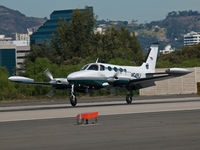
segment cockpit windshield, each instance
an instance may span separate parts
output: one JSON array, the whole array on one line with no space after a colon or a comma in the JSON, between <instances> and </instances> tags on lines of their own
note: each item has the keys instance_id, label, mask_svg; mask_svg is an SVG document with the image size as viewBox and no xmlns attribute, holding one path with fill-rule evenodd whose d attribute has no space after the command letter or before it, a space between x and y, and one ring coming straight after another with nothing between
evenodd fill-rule
<instances>
[{"instance_id":1,"label":"cockpit windshield","mask_svg":"<svg viewBox=\"0 0 200 150\"><path fill-rule=\"evenodd\" d=\"M95 65L91 65L87 70L93 70L98 71L98 65L94 64Z\"/></svg>"},{"instance_id":2,"label":"cockpit windshield","mask_svg":"<svg viewBox=\"0 0 200 150\"><path fill-rule=\"evenodd\" d=\"M86 70L86 69L89 65L88 64L84 66L83 67L81 70Z\"/></svg>"}]
</instances>

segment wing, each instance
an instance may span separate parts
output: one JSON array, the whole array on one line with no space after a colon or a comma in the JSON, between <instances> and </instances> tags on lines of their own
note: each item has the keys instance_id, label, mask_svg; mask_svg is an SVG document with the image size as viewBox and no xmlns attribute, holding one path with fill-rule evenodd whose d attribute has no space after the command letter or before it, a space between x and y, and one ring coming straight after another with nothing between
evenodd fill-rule
<instances>
[{"instance_id":1,"label":"wing","mask_svg":"<svg viewBox=\"0 0 200 150\"><path fill-rule=\"evenodd\" d=\"M186 69L180 68L170 68L171 69L167 69L165 72L155 73L148 73L146 74L146 78L134 79L129 81L128 87L135 90L148 87L153 86L155 85L155 81L158 81L168 79L170 78L182 76L192 72L192 71Z\"/></svg>"},{"instance_id":2,"label":"wing","mask_svg":"<svg viewBox=\"0 0 200 150\"><path fill-rule=\"evenodd\" d=\"M32 84L47 85L52 85L52 83L48 82L35 82L34 79L29 78L21 76L12 76L7 79L13 82L21 83L28 84Z\"/></svg>"},{"instance_id":3,"label":"wing","mask_svg":"<svg viewBox=\"0 0 200 150\"><path fill-rule=\"evenodd\" d=\"M55 78L53 79L49 82L35 82L34 79L29 78L21 76L12 76L8 78L10 81L19 83L28 84L43 85L52 86L58 89L65 89L69 87L69 83L66 78Z\"/></svg>"}]
</instances>

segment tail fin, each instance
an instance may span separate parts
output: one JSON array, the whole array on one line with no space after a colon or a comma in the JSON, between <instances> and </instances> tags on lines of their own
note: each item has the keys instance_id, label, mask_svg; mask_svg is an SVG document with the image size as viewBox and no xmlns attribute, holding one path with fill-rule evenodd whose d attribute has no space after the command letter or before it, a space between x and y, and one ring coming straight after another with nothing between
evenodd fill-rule
<instances>
[{"instance_id":1,"label":"tail fin","mask_svg":"<svg viewBox=\"0 0 200 150\"><path fill-rule=\"evenodd\" d=\"M157 59L158 51L158 44L155 44L151 45L150 49L144 62L141 67L143 68L141 69L147 70L145 71L149 73L153 73L155 72L155 68Z\"/></svg>"}]
</instances>

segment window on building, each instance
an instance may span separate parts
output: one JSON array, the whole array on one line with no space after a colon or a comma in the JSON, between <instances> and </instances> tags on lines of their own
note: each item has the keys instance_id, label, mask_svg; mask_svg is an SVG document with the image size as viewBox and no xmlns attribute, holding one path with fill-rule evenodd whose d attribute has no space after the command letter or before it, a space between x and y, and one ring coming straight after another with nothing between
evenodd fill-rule
<instances>
[{"instance_id":1,"label":"window on building","mask_svg":"<svg viewBox=\"0 0 200 150\"><path fill-rule=\"evenodd\" d=\"M17 59L25 59L27 57L25 56L18 56Z\"/></svg>"}]
</instances>

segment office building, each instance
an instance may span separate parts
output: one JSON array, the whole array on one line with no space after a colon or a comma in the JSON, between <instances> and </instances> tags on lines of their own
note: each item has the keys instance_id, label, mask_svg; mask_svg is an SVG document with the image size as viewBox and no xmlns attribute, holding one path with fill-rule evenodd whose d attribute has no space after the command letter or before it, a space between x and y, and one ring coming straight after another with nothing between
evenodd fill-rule
<instances>
[{"instance_id":1,"label":"office building","mask_svg":"<svg viewBox=\"0 0 200 150\"><path fill-rule=\"evenodd\" d=\"M7 38L3 35L0 35L1 39L0 37L0 66L6 67L9 73L9 75L15 74L16 72L17 71L22 70L21 66L23 63L26 56L30 51L30 45L29 47L30 41L28 36L24 34L16 34L16 38L18 36L19 39L13 40L11 39L13 38ZM21 36L21 40L20 38Z\"/></svg>"},{"instance_id":2,"label":"office building","mask_svg":"<svg viewBox=\"0 0 200 150\"><path fill-rule=\"evenodd\" d=\"M41 27L39 27L37 31L32 34L30 39L31 41L31 45L33 44L37 45L41 45L43 43L49 44L51 40L51 38L53 34L56 35L56 30L59 24L59 19L64 19L68 22L70 22L73 11L73 9L69 9L71 10L59 10L53 11L50 15L50 19L45 22ZM82 12L84 12L86 10L84 9L78 9ZM88 8L93 12L93 8L91 7Z\"/></svg>"},{"instance_id":3,"label":"office building","mask_svg":"<svg viewBox=\"0 0 200 150\"><path fill-rule=\"evenodd\" d=\"M6 68L8 71L11 76L15 70L16 64L16 52L15 48L11 46L12 47L1 47L0 45L0 66L5 67L6 67Z\"/></svg>"},{"instance_id":4,"label":"office building","mask_svg":"<svg viewBox=\"0 0 200 150\"><path fill-rule=\"evenodd\" d=\"M189 46L200 43L200 32L195 32L193 31L184 35L184 44L185 46Z\"/></svg>"},{"instance_id":5,"label":"office building","mask_svg":"<svg viewBox=\"0 0 200 150\"><path fill-rule=\"evenodd\" d=\"M175 49L170 46L172 45L168 44L164 49L165 50L160 50L160 53L164 54L168 54L175 51Z\"/></svg>"}]
</instances>

